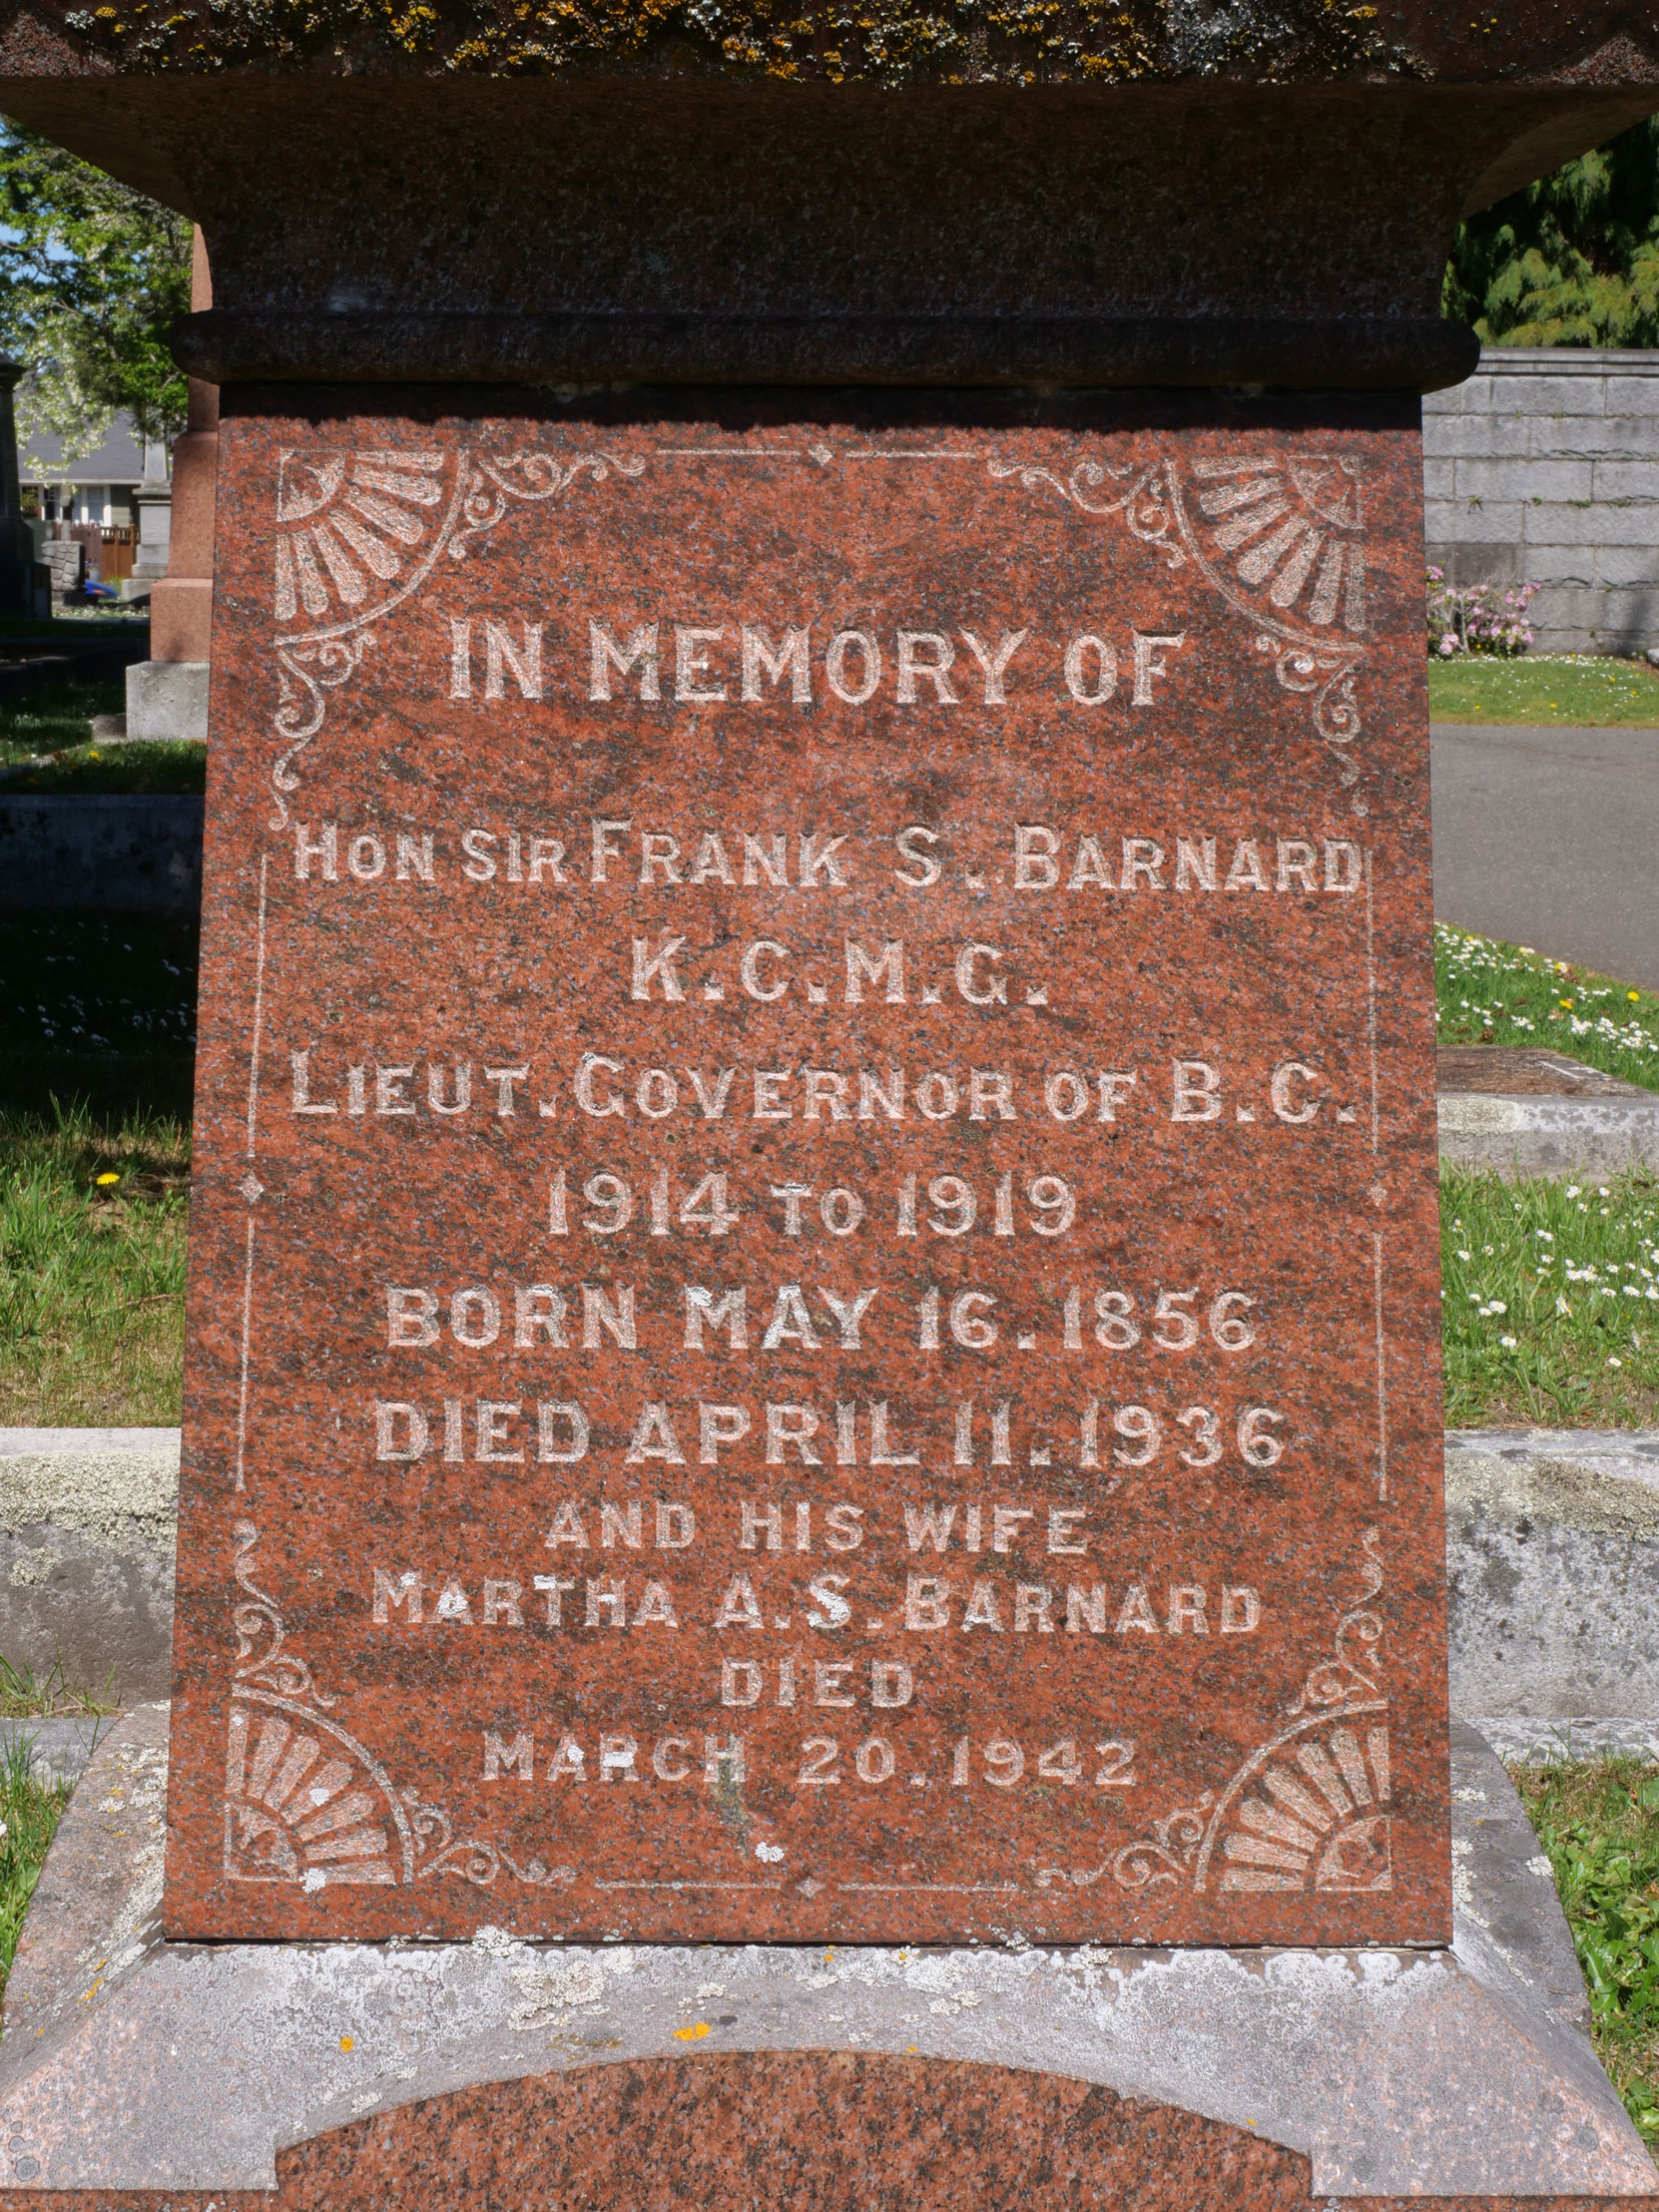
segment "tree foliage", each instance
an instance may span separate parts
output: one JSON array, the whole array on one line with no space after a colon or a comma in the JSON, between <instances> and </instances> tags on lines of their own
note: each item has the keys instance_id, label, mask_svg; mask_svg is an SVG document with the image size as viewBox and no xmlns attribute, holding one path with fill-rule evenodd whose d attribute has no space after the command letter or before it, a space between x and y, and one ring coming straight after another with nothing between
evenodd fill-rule
<instances>
[{"instance_id":1,"label":"tree foliage","mask_svg":"<svg viewBox=\"0 0 1659 2212\"><path fill-rule=\"evenodd\" d=\"M1659 118L1654 118L1500 201L1461 226L1444 280L1443 310L1470 323L1483 342L1492 344L1628 347L1659 346Z\"/></svg>"},{"instance_id":2,"label":"tree foliage","mask_svg":"<svg viewBox=\"0 0 1659 2212\"><path fill-rule=\"evenodd\" d=\"M19 425L24 445L48 428L63 440L65 458L79 457L100 443L116 410L128 409L146 439L172 438L184 425L188 389L166 346L169 326L190 304L191 227L188 222L62 149L6 121L0 121L0 345L30 371L19 391Z\"/></svg>"}]
</instances>

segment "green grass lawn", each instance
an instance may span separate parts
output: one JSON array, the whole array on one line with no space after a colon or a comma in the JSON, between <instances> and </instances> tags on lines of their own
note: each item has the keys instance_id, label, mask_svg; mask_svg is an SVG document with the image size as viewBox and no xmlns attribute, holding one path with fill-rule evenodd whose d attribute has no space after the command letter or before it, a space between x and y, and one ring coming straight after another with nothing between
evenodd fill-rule
<instances>
[{"instance_id":1,"label":"green grass lawn","mask_svg":"<svg viewBox=\"0 0 1659 2212\"><path fill-rule=\"evenodd\" d=\"M1443 1343L1447 1425L1584 1427L1659 1425L1659 1185L1639 1176L1586 1186L1542 1178L1506 1183L1495 1175L1442 1165L1440 1179Z\"/></svg>"},{"instance_id":2,"label":"green grass lawn","mask_svg":"<svg viewBox=\"0 0 1659 2212\"><path fill-rule=\"evenodd\" d=\"M90 744L92 717L125 712L124 683L120 678L96 682L69 682L48 686L0 714L0 772L33 758Z\"/></svg>"},{"instance_id":3,"label":"green grass lawn","mask_svg":"<svg viewBox=\"0 0 1659 2212\"><path fill-rule=\"evenodd\" d=\"M203 794L206 780L206 745L184 741L140 741L115 744L91 742L55 753L50 761L40 766L0 770L0 798L9 793L54 795L155 794Z\"/></svg>"},{"instance_id":4,"label":"green grass lawn","mask_svg":"<svg viewBox=\"0 0 1659 2212\"><path fill-rule=\"evenodd\" d=\"M188 1148L179 1123L131 1118L116 1128L70 1109L50 1125L41 1119L0 1121L0 1425L171 1425L179 1420L187 1238Z\"/></svg>"},{"instance_id":5,"label":"green grass lawn","mask_svg":"<svg viewBox=\"0 0 1659 2212\"><path fill-rule=\"evenodd\" d=\"M179 1419L197 938L195 924L125 916L0 917L0 1425L170 1425Z\"/></svg>"},{"instance_id":6,"label":"green grass lawn","mask_svg":"<svg viewBox=\"0 0 1659 2212\"><path fill-rule=\"evenodd\" d=\"M25 1739L0 1764L0 1995L12 1967L24 1915L35 1890L42 1864L68 1801L68 1791L43 1787L31 1778L29 1747Z\"/></svg>"},{"instance_id":7,"label":"green grass lawn","mask_svg":"<svg viewBox=\"0 0 1659 2212\"><path fill-rule=\"evenodd\" d=\"M1659 2152L1659 1768L1630 1758L1509 1769L1553 1872L1591 2001L1593 2042L1645 2143Z\"/></svg>"},{"instance_id":8,"label":"green grass lawn","mask_svg":"<svg viewBox=\"0 0 1659 2212\"><path fill-rule=\"evenodd\" d=\"M1436 1041L1446 1046L1480 1043L1551 1048L1626 1081L1659 1091L1659 995L1516 946L1435 924Z\"/></svg>"},{"instance_id":9,"label":"green grass lawn","mask_svg":"<svg viewBox=\"0 0 1659 2212\"><path fill-rule=\"evenodd\" d=\"M1659 726L1659 673L1643 662L1608 658L1526 655L1516 659L1459 655L1444 659L1430 658L1427 669L1430 716L1436 722L1518 725Z\"/></svg>"},{"instance_id":10,"label":"green grass lawn","mask_svg":"<svg viewBox=\"0 0 1659 2212\"><path fill-rule=\"evenodd\" d=\"M124 685L120 678L95 683L67 682L48 687L0 715L0 797L8 794L201 794L206 787L206 746L182 741L95 742L91 730L92 717L124 713Z\"/></svg>"}]
</instances>

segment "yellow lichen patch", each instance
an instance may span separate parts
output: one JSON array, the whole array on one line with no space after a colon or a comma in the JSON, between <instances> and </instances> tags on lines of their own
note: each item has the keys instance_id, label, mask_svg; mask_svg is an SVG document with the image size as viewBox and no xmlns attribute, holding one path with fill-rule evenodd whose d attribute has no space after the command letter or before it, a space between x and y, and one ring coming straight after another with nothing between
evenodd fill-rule
<instances>
[{"instance_id":1,"label":"yellow lichen patch","mask_svg":"<svg viewBox=\"0 0 1659 2212\"><path fill-rule=\"evenodd\" d=\"M707 2036L711 2031L710 2023L699 2021L673 2031L674 2039L684 2042L691 2042Z\"/></svg>"},{"instance_id":2,"label":"yellow lichen patch","mask_svg":"<svg viewBox=\"0 0 1659 2212\"><path fill-rule=\"evenodd\" d=\"M1191 73L1191 55L1172 35L1170 0L820 0L805 14L800 0L315 0L274 10L267 0L215 0L205 19L195 8L157 20L141 5L124 12L106 2L93 13L68 17L70 34L106 51L129 70L197 71L252 64L296 66L318 58L372 71L376 49L396 66L416 56L435 71L501 76L621 73L877 84L1050 84L1178 78ZM1205 32L1204 68L1240 70L1256 79L1340 77L1402 66L1372 25L1376 7L1336 0L1249 0Z\"/></svg>"}]
</instances>

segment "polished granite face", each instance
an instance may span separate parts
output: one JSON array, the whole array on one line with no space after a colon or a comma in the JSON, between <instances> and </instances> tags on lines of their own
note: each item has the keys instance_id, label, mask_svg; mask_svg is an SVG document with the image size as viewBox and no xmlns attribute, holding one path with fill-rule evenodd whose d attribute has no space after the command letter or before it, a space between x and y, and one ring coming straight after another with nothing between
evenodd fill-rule
<instances>
[{"instance_id":1,"label":"polished granite face","mask_svg":"<svg viewBox=\"0 0 1659 2212\"><path fill-rule=\"evenodd\" d=\"M877 1941L998 1936L1240 1944L1442 1940L1448 1909L1426 717L1421 674L1420 444L1406 404L577 403L474 416L388 398L364 415L289 396L280 415L242 398L224 425L167 1927L197 1937L519 1934Z\"/></svg>"}]
</instances>

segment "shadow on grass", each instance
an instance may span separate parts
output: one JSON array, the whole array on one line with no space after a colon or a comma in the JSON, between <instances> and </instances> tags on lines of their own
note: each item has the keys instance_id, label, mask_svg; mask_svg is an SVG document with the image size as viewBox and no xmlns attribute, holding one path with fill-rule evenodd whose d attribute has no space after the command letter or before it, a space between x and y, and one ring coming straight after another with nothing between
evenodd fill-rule
<instances>
[{"instance_id":1,"label":"shadow on grass","mask_svg":"<svg viewBox=\"0 0 1659 2212\"><path fill-rule=\"evenodd\" d=\"M88 743L91 737L91 720L95 715L120 714L125 710L124 680L119 676L88 681L74 679L46 686L0 710L0 769Z\"/></svg>"},{"instance_id":2,"label":"shadow on grass","mask_svg":"<svg viewBox=\"0 0 1659 2212\"><path fill-rule=\"evenodd\" d=\"M0 1423L20 1425L170 1425L179 1419L197 962L195 922L100 914L60 914L47 917L0 916Z\"/></svg>"}]
</instances>

